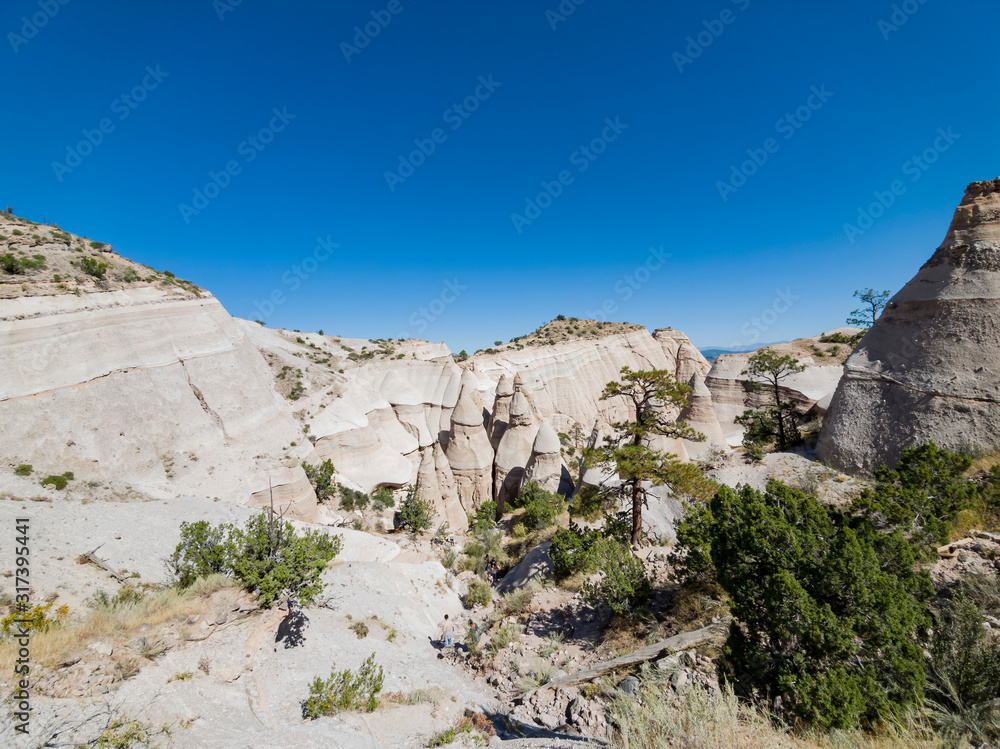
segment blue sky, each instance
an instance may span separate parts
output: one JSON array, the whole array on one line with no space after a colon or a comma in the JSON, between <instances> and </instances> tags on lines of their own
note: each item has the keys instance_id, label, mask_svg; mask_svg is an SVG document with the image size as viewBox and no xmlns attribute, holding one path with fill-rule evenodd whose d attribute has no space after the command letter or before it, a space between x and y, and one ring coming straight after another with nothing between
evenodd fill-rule
<instances>
[{"instance_id":1,"label":"blue sky","mask_svg":"<svg viewBox=\"0 0 1000 749\"><path fill-rule=\"evenodd\" d=\"M73 0L8 0L0 10L4 111L0 201L24 216L110 243L126 257L176 274L213 291L231 313L273 326L365 337L419 336L470 351L525 333L559 314L680 328L699 345L743 345L808 335L843 324L860 286L898 290L940 244L966 183L1000 175L995 35L1000 13L996 0L928 1L812 3L748 0L676 3L572 0L441 3L430 0L339 0L335 3L211 0L131 3Z\"/></svg>"}]
</instances>

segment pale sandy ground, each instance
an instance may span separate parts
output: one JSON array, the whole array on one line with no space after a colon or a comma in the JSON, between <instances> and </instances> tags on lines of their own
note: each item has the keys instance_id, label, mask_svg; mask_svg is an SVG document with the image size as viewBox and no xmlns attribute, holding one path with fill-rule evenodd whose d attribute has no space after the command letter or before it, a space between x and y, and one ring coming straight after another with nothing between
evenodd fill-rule
<instances>
[{"instance_id":1,"label":"pale sandy ground","mask_svg":"<svg viewBox=\"0 0 1000 749\"><path fill-rule=\"evenodd\" d=\"M174 746L237 749L248 747L424 747L432 734L451 726L466 708L492 713L505 712L486 686L478 683L462 670L440 659L430 643L445 612L457 617L463 613L458 592L449 587L446 572L437 561L413 563L393 561L401 551L393 540L360 532L330 528L344 539L344 550L326 573L328 608L310 608L302 644L288 649L275 635L285 613L277 609L214 628L208 639L175 643L167 653L94 704L34 697L36 737L45 725L79 715L82 709L94 710L108 700L128 714L144 716L158 723L191 721L189 727L174 732ZM84 601L100 588L112 592L119 586L110 576L92 565L76 564L77 555L93 550L113 568L139 573L138 581L165 582L169 579L163 562L178 541L180 521L242 522L252 511L208 499L186 498L139 503L0 501L0 529L13 541L15 518L30 518L33 597L37 602L53 592L75 612L86 610ZM434 690L439 702L308 721L302 719L301 703L314 676L328 676L332 668L355 668L372 653L385 671L385 691ZM21 748L35 745L14 736L6 713L0 720L0 745ZM551 740L504 742L502 746L582 746L578 743ZM13 570L12 543L0 542L0 571ZM360 619L368 620L370 634L361 641L348 627ZM200 659L209 658L213 666L207 675L197 669ZM2 578L0 590L13 593L13 578ZM193 672L190 680L170 680L175 674Z\"/></svg>"}]
</instances>

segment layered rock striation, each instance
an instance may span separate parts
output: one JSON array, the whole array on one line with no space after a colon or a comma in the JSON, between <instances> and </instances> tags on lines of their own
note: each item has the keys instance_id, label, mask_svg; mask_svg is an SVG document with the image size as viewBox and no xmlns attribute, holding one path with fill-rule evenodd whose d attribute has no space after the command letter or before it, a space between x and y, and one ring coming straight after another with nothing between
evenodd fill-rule
<instances>
[{"instance_id":1,"label":"layered rock striation","mask_svg":"<svg viewBox=\"0 0 1000 749\"><path fill-rule=\"evenodd\" d=\"M882 464L895 465L905 448L932 441L951 450L967 446L994 449L1000 436L1000 285L1000 179L969 184L944 240L918 273L897 293L845 363L844 376L834 396L817 448L820 456L842 470L869 473Z\"/></svg>"}]
</instances>

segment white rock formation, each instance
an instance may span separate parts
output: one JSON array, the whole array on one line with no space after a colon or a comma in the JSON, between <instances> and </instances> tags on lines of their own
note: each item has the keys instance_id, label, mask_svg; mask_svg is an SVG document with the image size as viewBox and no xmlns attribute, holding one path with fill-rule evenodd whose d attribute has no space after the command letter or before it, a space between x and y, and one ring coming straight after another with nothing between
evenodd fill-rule
<instances>
[{"instance_id":1,"label":"white rock formation","mask_svg":"<svg viewBox=\"0 0 1000 749\"><path fill-rule=\"evenodd\" d=\"M494 499L497 505L498 512L502 512L506 502L518 495L523 479L525 469L531 457L535 438L539 427L533 416L531 407L523 393L515 391L510 408L510 423L502 438L496 454L494 470Z\"/></svg>"},{"instance_id":2,"label":"white rock formation","mask_svg":"<svg viewBox=\"0 0 1000 749\"><path fill-rule=\"evenodd\" d=\"M0 299L0 355L4 363L0 386L0 461L31 464L43 475L71 470L78 478L161 498L197 493L243 503L272 483L291 485L282 498L295 502L304 517L315 499L296 465L307 452L301 429L274 388L272 376L259 353L216 299L205 293L199 298L174 290L148 286L105 293Z\"/></svg>"},{"instance_id":3,"label":"white rock formation","mask_svg":"<svg viewBox=\"0 0 1000 749\"><path fill-rule=\"evenodd\" d=\"M996 334L1000 324L1000 178L969 184L942 244L914 277L897 293L848 359L818 445L818 454L845 471L869 473L882 464L894 466L905 448L932 441L951 450L966 446L994 450L1000 434L1000 347Z\"/></svg>"},{"instance_id":4,"label":"white rock formation","mask_svg":"<svg viewBox=\"0 0 1000 749\"><path fill-rule=\"evenodd\" d=\"M680 412L679 418L706 438L704 442L685 440L685 446L689 455L696 457L700 457L715 448L724 447L726 443L721 427L716 416L711 393L708 389L703 376L697 371L691 375L689 383L691 390L687 397L689 405Z\"/></svg>"},{"instance_id":5,"label":"white rock formation","mask_svg":"<svg viewBox=\"0 0 1000 749\"><path fill-rule=\"evenodd\" d=\"M497 382L494 402L488 427L490 440L494 450L498 447L504 432L509 424L510 404L514 394L513 384L506 374L501 374Z\"/></svg>"},{"instance_id":6,"label":"white rock formation","mask_svg":"<svg viewBox=\"0 0 1000 749\"><path fill-rule=\"evenodd\" d=\"M797 413L804 415L811 411L821 416L843 374L841 362L851 348L847 344L836 345L840 357L830 354L818 359L814 347L819 348L820 335L766 347L782 354L792 354L806 367L804 371L792 374L782 381L782 398L795 404ZM761 391L748 395L746 387L748 376L741 374L753 352L719 355L704 382L710 392L715 413L726 441L731 447L741 444L744 429L735 423L735 418L746 410L748 402L755 407L767 403L767 392ZM827 332L839 332L849 335L857 331L852 327ZM823 344L821 348L829 352L835 347Z\"/></svg>"},{"instance_id":7,"label":"white rock formation","mask_svg":"<svg viewBox=\"0 0 1000 749\"><path fill-rule=\"evenodd\" d=\"M465 512L474 514L481 504L492 499L492 490L494 451L483 423L483 408L477 391L463 384L456 408L452 412L449 440L445 453L456 484L457 496Z\"/></svg>"},{"instance_id":8,"label":"white rock formation","mask_svg":"<svg viewBox=\"0 0 1000 749\"><path fill-rule=\"evenodd\" d=\"M559 491L563 482L563 464L561 454L561 444L555 431L548 422L542 422L537 433L532 446L531 455L526 466L524 483L537 482L543 490L553 492Z\"/></svg>"},{"instance_id":9,"label":"white rock formation","mask_svg":"<svg viewBox=\"0 0 1000 749\"><path fill-rule=\"evenodd\" d=\"M588 432L596 422L610 423L626 417L625 404L615 401L601 401L600 396L607 382L616 380L623 365L634 369L666 369L686 383L696 369L705 376L711 366L682 333L666 329L655 338L642 328L591 340L572 340L551 345L525 347L521 349L505 349L498 353L476 355L475 362L480 376L495 381L502 375L520 378L540 417L549 421L557 432L569 432L575 423Z\"/></svg>"}]
</instances>

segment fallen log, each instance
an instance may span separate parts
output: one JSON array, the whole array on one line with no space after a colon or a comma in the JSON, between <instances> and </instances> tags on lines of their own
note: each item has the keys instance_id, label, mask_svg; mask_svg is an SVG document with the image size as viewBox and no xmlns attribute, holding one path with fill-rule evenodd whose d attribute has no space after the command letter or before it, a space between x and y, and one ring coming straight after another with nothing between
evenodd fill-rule
<instances>
[{"instance_id":1,"label":"fallen log","mask_svg":"<svg viewBox=\"0 0 1000 749\"><path fill-rule=\"evenodd\" d=\"M695 647L709 641L724 631L731 619L727 617L721 621L696 630L679 634L620 657L607 661L559 678L547 683L541 688L552 689L571 687L593 680L608 672L632 666Z\"/></svg>"},{"instance_id":2,"label":"fallen log","mask_svg":"<svg viewBox=\"0 0 1000 749\"><path fill-rule=\"evenodd\" d=\"M120 584L124 583L128 578L127 572L117 572L109 567L103 560L96 556L96 552L101 548L102 545L89 552L86 552L78 556L76 560L77 564L92 564L101 570L106 572Z\"/></svg>"}]
</instances>

